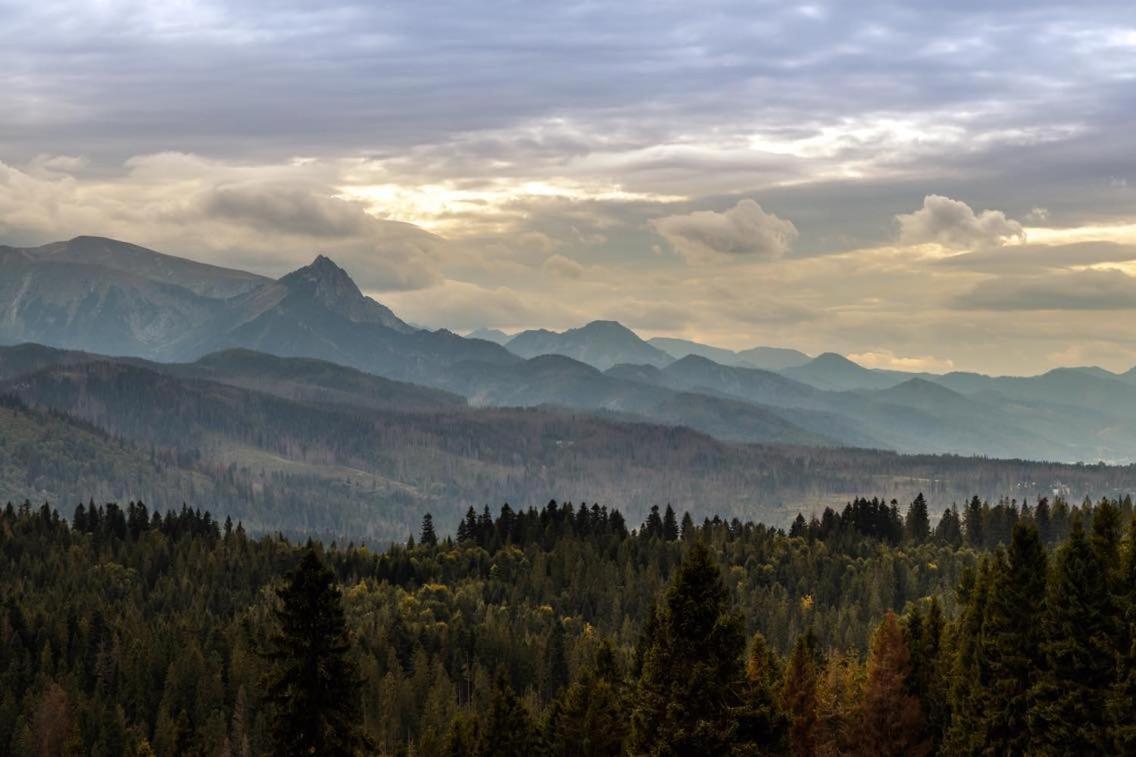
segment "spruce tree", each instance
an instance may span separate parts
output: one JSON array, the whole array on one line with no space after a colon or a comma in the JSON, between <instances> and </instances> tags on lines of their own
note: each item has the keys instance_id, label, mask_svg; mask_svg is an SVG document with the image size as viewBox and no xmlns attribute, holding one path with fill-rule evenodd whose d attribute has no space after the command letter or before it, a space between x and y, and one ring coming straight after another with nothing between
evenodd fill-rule
<instances>
[{"instance_id":1,"label":"spruce tree","mask_svg":"<svg viewBox=\"0 0 1136 757\"><path fill-rule=\"evenodd\" d=\"M958 589L959 616L954 628L954 656L950 664L951 679L949 695L951 719L944 741L944 752L948 754L977 754L982 747L983 695L986 676L981 647L983 619L991 580L990 559L983 559L976 570L966 570L961 576Z\"/></svg>"},{"instance_id":2,"label":"spruce tree","mask_svg":"<svg viewBox=\"0 0 1136 757\"><path fill-rule=\"evenodd\" d=\"M1117 673L1109 703L1110 725L1113 732L1113 744L1118 754L1136 754L1136 520L1131 520L1127 531L1122 558L1122 570L1118 584L1121 588L1118 610L1120 614L1121 652L1118 656Z\"/></svg>"},{"instance_id":3,"label":"spruce tree","mask_svg":"<svg viewBox=\"0 0 1136 757\"><path fill-rule=\"evenodd\" d=\"M662 538L667 541L676 541L679 537L679 529L675 513L672 507L668 504L665 510L662 525Z\"/></svg>"},{"instance_id":4,"label":"spruce tree","mask_svg":"<svg viewBox=\"0 0 1136 757\"><path fill-rule=\"evenodd\" d=\"M423 517L420 533L419 543L425 546L432 547L437 546L438 541L431 513L426 513Z\"/></svg>"},{"instance_id":5,"label":"spruce tree","mask_svg":"<svg viewBox=\"0 0 1136 757\"><path fill-rule=\"evenodd\" d=\"M1106 571L1079 520L1075 518L1068 541L1058 550L1047 594L1043 623L1045 668L1033 692L1034 702L1030 717L1033 752L1071 754L1107 754L1112 746L1107 721L1107 703L1115 675L1110 613L1112 605L1106 582Z\"/></svg>"},{"instance_id":6,"label":"spruce tree","mask_svg":"<svg viewBox=\"0 0 1136 757\"><path fill-rule=\"evenodd\" d=\"M553 727L553 753L567 757L615 757L624 753L624 742L627 736L626 704L620 673L610 644L605 640L597 651L595 658L566 690Z\"/></svg>"},{"instance_id":7,"label":"spruce tree","mask_svg":"<svg viewBox=\"0 0 1136 757\"><path fill-rule=\"evenodd\" d=\"M266 688L266 699L273 709L272 734L275 754L288 756L317 754L333 756L353 754L363 743L360 733L360 680L349 654L350 646L340 594L333 573L326 568L313 547L309 545L299 563L278 593L281 605L273 612L280 627L270 640L267 657L275 663Z\"/></svg>"},{"instance_id":8,"label":"spruce tree","mask_svg":"<svg viewBox=\"0 0 1136 757\"><path fill-rule=\"evenodd\" d=\"M935 540L940 544L956 549L962 546L963 539L959 516L955 507L945 509L935 530Z\"/></svg>"},{"instance_id":9,"label":"spruce tree","mask_svg":"<svg viewBox=\"0 0 1136 757\"><path fill-rule=\"evenodd\" d=\"M709 549L701 542L693 544L663 596L652 641L645 652L632 719L631 748L636 753L663 754L723 754L731 749L737 728L736 711L741 704L743 636L741 615L736 611Z\"/></svg>"},{"instance_id":10,"label":"spruce tree","mask_svg":"<svg viewBox=\"0 0 1136 757\"><path fill-rule=\"evenodd\" d=\"M983 738L990 749L997 753L1022 754L1028 750L1028 717L1031 686L1043 663L1041 649L1041 619L1046 586L1047 558L1034 524L1018 523L1013 530L1010 548L1005 553L1000 546L992 564L991 582L984 610L980 648L986 678L982 694L984 699L982 725Z\"/></svg>"},{"instance_id":11,"label":"spruce tree","mask_svg":"<svg viewBox=\"0 0 1136 757\"><path fill-rule=\"evenodd\" d=\"M529 714L517 697L508 680L506 670L502 667L497 672L488 711L479 732L476 753L480 757L531 757L541 746L541 740Z\"/></svg>"},{"instance_id":12,"label":"spruce tree","mask_svg":"<svg viewBox=\"0 0 1136 757\"><path fill-rule=\"evenodd\" d=\"M983 518L984 510L982 501L975 495L965 508L964 517L964 523L967 545L974 549L982 549L985 545L985 538Z\"/></svg>"},{"instance_id":13,"label":"spruce tree","mask_svg":"<svg viewBox=\"0 0 1136 757\"><path fill-rule=\"evenodd\" d=\"M930 524L927 504L923 494L919 493L910 506L906 515L905 524L906 539L916 544L921 544L927 541L930 535Z\"/></svg>"}]
</instances>

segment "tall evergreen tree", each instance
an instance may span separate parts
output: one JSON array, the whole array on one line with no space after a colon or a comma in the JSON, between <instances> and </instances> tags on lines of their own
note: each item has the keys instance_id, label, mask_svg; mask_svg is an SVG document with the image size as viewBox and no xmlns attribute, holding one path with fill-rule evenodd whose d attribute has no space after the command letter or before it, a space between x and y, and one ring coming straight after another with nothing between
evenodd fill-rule
<instances>
[{"instance_id":1,"label":"tall evergreen tree","mask_svg":"<svg viewBox=\"0 0 1136 757\"><path fill-rule=\"evenodd\" d=\"M907 539L916 544L921 544L927 541L930 535L930 525L928 507L923 494L919 493L910 505L905 520L905 530Z\"/></svg>"},{"instance_id":2,"label":"tall evergreen tree","mask_svg":"<svg viewBox=\"0 0 1136 757\"><path fill-rule=\"evenodd\" d=\"M735 740L737 708L741 705L743 636L741 616L735 609L709 549L700 541L691 547L664 595L652 641L645 654L632 721L631 749L640 754L722 754L730 750Z\"/></svg>"},{"instance_id":3,"label":"tall evergreen tree","mask_svg":"<svg viewBox=\"0 0 1136 757\"><path fill-rule=\"evenodd\" d=\"M274 611L280 629L270 640L267 656L276 664L266 687L267 699L273 708L272 733L276 754L288 756L317 754L333 756L353 754L363 744L360 734L359 677L349 655L350 647L340 595L334 576L325 566L313 547L309 545L296 568L279 591L280 606Z\"/></svg>"},{"instance_id":4,"label":"tall evergreen tree","mask_svg":"<svg viewBox=\"0 0 1136 757\"><path fill-rule=\"evenodd\" d=\"M1113 744L1118 754L1136 754L1136 518L1129 522L1122 557L1122 571L1118 584L1121 589L1118 606L1121 636L1121 651L1117 660L1117 674L1109 700L1110 725L1113 732Z\"/></svg>"},{"instance_id":5,"label":"tall evergreen tree","mask_svg":"<svg viewBox=\"0 0 1136 757\"><path fill-rule=\"evenodd\" d=\"M476 752L477 757L528 757L541 748L541 740L530 715L517 697L508 680L506 671L502 666L496 674L488 712L479 731Z\"/></svg>"},{"instance_id":6,"label":"tall evergreen tree","mask_svg":"<svg viewBox=\"0 0 1136 757\"><path fill-rule=\"evenodd\" d=\"M627 736L626 704L619 670L610 644L605 641L597 651L594 662L565 691L562 704L554 725L553 752L564 757L615 757L624 753L624 742Z\"/></svg>"},{"instance_id":7,"label":"tall evergreen tree","mask_svg":"<svg viewBox=\"0 0 1136 757\"><path fill-rule=\"evenodd\" d=\"M962 531L959 516L955 507L945 509L935 530L935 538L938 543L956 549L962 545L963 541Z\"/></svg>"},{"instance_id":8,"label":"tall evergreen tree","mask_svg":"<svg viewBox=\"0 0 1136 757\"><path fill-rule=\"evenodd\" d=\"M1068 541L1058 550L1047 594L1043 622L1045 667L1033 693L1034 701L1030 717L1033 752L1052 754L1108 754L1112 745L1108 726L1107 703L1114 680L1115 665L1110 614L1112 603L1106 583L1106 570L1078 518L1074 520Z\"/></svg>"},{"instance_id":9,"label":"tall evergreen tree","mask_svg":"<svg viewBox=\"0 0 1136 757\"><path fill-rule=\"evenodd\" d=\"M662 538L667 541L676 541L679 537L679 529L675 512L669 503L666 507L662 523Z\"/></svg>"},{"instance_id":10,"label":"tall evergreen tree","mask_svg":"<svg viewBox=\"0 0 1136 757\"><path fill-rule=\"evenodd\" d=\"M432 547L437 546L438 542L437 536L434 525L431 513L426 513L423 517L420 533L419 543L425 546Z\"/></svg>"},{"instance_id":11,"label":"tall evergreen tree","mask_svg":"<svg viewBox=\"0 0 1136 757\"><path fill-rule=\"evenodd\" d=\"M967 505L964 512L964 525L967 545L974 549L982 549L985 545L985 536L983 518L983 502L975 495Z\"/></svg>"},{"instance_id":12,"label":"tall evergreen tree","mask_svg":"<svg viewBox=\"0 0 1136 757\"><path fill-rule=\"evenodd\" d=\"M1019 522L1014 528L1008 553L999 547L992 564L991 582L985 605L979 651L986 676L983 690L982 721L983 737L988 748L998 754L1025 754L1028 750L1028 718L1031 687L1043 663L1041 648L1041 619L1046 586L1046 556L1035 525Z\"/></svg>"},{"instance_id":13,"label":"tall evergreen tree","mask_svg":"<svg viewBox=\"0 0 1136 757\"><path fill-rule=\"evenodd\" d=\"M966 570L961 576L958 589L959 616L955 624L953 638L954 654L950 666L951 679L949 695L951 719L944 741L944 752L948 754L976 754L981 752L984 711L983 693L986 675L982 652L982 630L991 579L991 560L983 559L976 570Z\"/></svg>"}]
</instances>

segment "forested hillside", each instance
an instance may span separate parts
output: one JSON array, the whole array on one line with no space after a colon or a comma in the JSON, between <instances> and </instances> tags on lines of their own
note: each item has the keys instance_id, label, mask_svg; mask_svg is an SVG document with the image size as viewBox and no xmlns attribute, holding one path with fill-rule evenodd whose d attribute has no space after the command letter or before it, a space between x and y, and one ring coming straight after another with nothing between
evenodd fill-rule
<instances>
[{"instance_id":1,"label":"forested hillside","mask_svg":"<svg viewBox=\"0 0 1136 757\"><path fill-rule=\"evenodd\" d=\"M813 519L799 518L789 533L741 520L703 519L656 508L633 530L619 512L596 505L549 504L541 509L469 510L454 536L440 535L429 517L409 544L377 552L351 545L301 547L276 537L250 538L241 526L192 509L160 514L139 504L79 506L67 520L49 507L7 507L0 515L0 750L7 754L234 755L285 753L288 742L319 753L510 754L970 754L980 747L995 753L1127 753L1136 732L1133 581L1136 576L1136 539L1131 498L1070 507L1063 501L970 503L935 520L920 496L908 505L862 498ZM319 676L295 678L306 660L320 660Z\"/></svg>"},{"instance_id":2,"label":"forested hillside","mask_svg":"<svg viewBox=\"0 0 1136 757\"><path fill-rule=\"evenodd\" d=\"M687 428L653 424L625 414L584 414L557 408L488 408L467 406L460 396L378 377L331 363L241 351L222 352L188 365L107 358L28 345L0 350L0 395L9 394L8 424L0 424L0 443L19 451L0 462L3 499L73 503L88 497L146 501L167 509L187 501L243 521L250 533L320 534L331 540L347 534L374 545L403 540L430 510L443 528L452 529L470 504L590 498L619 508L637 522L658 502L702 516L711 513L787 526L797 511L816 512L866 491L907 502L922 490L936 509L964 501L974 492L1020 499L1059 495L1072 499L1114 497L1136 489L1136 466L1070 465L968 457L902 455L877 450L727 443ZM94 433L113 453L62 454ZM684 408L699 406L693 394Z\"/></svg>"}]
</instances>

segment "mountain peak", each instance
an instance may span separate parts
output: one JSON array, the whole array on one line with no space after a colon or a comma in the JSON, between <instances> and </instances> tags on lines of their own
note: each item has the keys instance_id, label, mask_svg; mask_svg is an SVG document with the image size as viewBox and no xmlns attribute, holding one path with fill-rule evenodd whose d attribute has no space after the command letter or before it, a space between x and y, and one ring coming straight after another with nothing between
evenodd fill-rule
<instances>
[{"instance_id":1,"label":"mountain peak","mask_svg":"<svg viewBox=\"0 0 1136 757\"><path fill-rule=\"evenodd\" d=\"M364 295L347 272L327 256L320 254L311 263L284 276L279 281L292 295L315 302L349 320L358 323L375 323L405 333L412 333L415 329L399 319L387 307Z\"/></svg>"},{"instance_id":2,"label":"mountain peak","mask_svg":"<svg viewBox=\"0 0 1136 757\"><path fill-rule=\"evenodd\" d=\"M831 352L825 352L813 359L813 363L819 365L844 366L853 366L861 368L863 367L839 353Z\"/></svg>"},{"instance_id":3,"label":"mountain peak","mask_svg":"<svg viewBox=\"0 0 1136 757\"><path fill-rule=\"evenodd\" d=\"M525 358L548 354L564 355L588 364L602 371L621 363L663 365L671 362L671 357L661 350L648 344L632 331L618 322L610 320L595 320L583 326L558 333L541 329L522 332L510 340L507 345L509 350Z\"/></svg>"}]
</instances>

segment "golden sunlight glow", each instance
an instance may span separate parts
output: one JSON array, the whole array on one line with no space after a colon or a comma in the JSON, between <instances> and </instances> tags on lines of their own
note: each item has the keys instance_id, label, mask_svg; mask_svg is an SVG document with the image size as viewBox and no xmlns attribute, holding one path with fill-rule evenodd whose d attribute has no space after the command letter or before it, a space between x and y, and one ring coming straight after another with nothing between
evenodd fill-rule
<instances>
[{"instance_id":1,"label":"golden sunlight glow","mask_svg":"<svg viewBox=\"0 0 1136 757\"><path fill-rule=\"evenodd\" d=\"M614 184L605 185L562 179L543 181L515 181L492 178L477 188L464 188L453 182L419 185L405 185L394 183L340 186L338 198L365 203L370 214L383 219L412 223L436 233L457 237L485 233L501 233L509 230L527 214L525 203L542 199L574 202L635 201L658 202L677 202L687 200L684 196L629 192Z\"/></svg>"},{"instance_id":2,"label":"golden sunlight glow","mask_svg":"<svg viewBox=\"0 0 1136 757\"><path fill-rule=\"evenodd\" d=\"M1117 224L1115 225L1094 225L1066 228L1026 227L1025 232L1028 243L1048 245L1058 245L1088 242L1109 242L1125 244L1136 244L1136 224Z\"/></svg>"}]
</instances>

